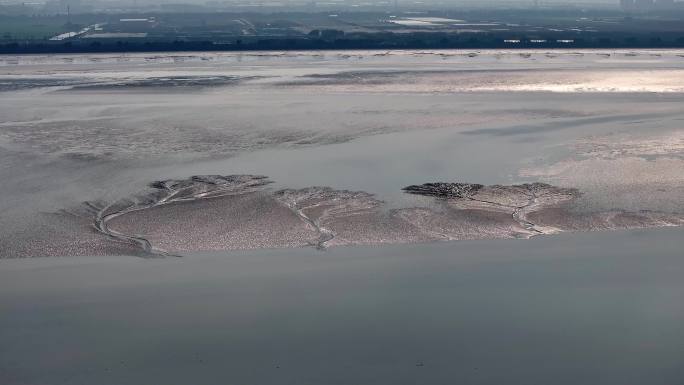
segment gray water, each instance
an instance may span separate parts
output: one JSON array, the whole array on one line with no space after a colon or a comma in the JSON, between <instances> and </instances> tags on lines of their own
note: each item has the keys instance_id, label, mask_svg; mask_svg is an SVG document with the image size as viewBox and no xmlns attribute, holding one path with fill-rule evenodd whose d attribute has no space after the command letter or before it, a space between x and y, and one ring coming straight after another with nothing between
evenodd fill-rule
<instances>
[{"instance_id":1,"label":"gray water","mask_svg":"<svg viewBox=\"0 0 684 385\"><path fill-rule=\"evenodd\" d=\"M149 260L121 257L89 257L11 260L0 263L0 374L3 384L522 384L670 385L684 383L684 262L681 228L564 235L521 241L468 241L422 245L336 248L323 252L308 249L256 251Z\"/></svg>"}]
</instances>

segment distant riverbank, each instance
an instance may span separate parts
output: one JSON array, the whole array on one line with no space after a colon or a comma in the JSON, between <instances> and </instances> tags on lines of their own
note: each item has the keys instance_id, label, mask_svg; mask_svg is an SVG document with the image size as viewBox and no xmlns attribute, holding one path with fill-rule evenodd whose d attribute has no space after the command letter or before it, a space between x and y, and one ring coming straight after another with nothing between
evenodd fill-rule
<instances>
[{"instance_id":1,"label":"distant riverbank","mask_svg":"<svg viewBox=\"0 0 684 385\"><path fill-rule=\"evenodd\" d=\"M622 34L597 34L587 37L572 39L559 36L530 37L499 34L464 34L418 32L405 34L383 33L353 34L336 39L325 39L304 37L282 38L262 38L258 37L240 38L231 41L153 40L142 38L112 39L114 38L22 41L0 44L0 54L94 53L132 52L228 51L303 50L398 49L640 49L663 48L684 48L684 35L673 33L633 35L626 37Z\"/></svg>"}]
</instances>

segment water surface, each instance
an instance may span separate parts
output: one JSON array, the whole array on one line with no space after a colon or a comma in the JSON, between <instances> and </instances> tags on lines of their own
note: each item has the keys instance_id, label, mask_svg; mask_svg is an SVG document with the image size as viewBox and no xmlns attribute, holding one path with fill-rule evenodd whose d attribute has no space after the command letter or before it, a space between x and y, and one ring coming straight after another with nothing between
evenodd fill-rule
<instances>
[{"instance_id":1,"label":"water surface","mask_svg":"<svg viewBox=\"0 0 684 385\"><path fill-rule=\"evenodd\" d=\"M468 241L422 245L336 248L323 252L307 249L220 253L151 260L121 257L97 257L9 260L0 263L0 370L4 384L191 384L454 384L676 384L684 382L684 264L681 228L602 233L566 234L523 241Z\"/></svg>"}]
</instances>

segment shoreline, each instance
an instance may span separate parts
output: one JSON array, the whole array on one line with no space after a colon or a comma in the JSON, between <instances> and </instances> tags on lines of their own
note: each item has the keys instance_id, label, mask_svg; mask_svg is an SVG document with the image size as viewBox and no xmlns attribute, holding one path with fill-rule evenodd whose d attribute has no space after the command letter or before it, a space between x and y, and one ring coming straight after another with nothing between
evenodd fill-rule
<instances>
[{"instance_id":1,"label":"shoreline","mask_svg":"<svg viewBox=\"0 0 684 385\"><path fill-rule=\"evenodd\" d=\"M189 43L165 42L154 44L141 43L135 47L128 44L120 45L114 42L93 47L89 45L75 45L67 43L34 43L27 45L22 45L15 43L0 44L0 56L23 55L91 54L119 54L152 53L158 54L167 53L190 53L194 52L209 53L243 53L266 52L311 52L328 51L335 52L362 51L389 51L422 50L448 51L457 50L469 51L476 50L486 50L490 51L505 50L519 51L542 50L556 51L571 50L679 50L684 49L684 42L661 45L638 44L632 45L619 45L611 46L586 44L582 45L554 44L524 44L516 45L506 44L438 46L425 44L409 45L375 45L355 44L342 46L328 45L297 45L289 46L283 45L265 46L258 44L251 46L240 46L236 47L229 44L219 44L212 42Z\"/></svg>"}]
</instances>

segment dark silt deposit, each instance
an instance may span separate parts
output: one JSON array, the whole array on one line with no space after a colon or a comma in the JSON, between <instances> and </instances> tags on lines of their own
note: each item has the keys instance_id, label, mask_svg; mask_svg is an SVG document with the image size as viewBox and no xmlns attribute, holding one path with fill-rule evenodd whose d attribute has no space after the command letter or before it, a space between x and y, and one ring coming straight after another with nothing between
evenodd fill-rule
<instances>
[{"instance_id":1,"label":"dark silt deposit","mask_svg":"<svg viewBox=\"0 0 684 385\"><path fill-rule=\"evenodd\" d=\"M162 88L166 89L196 87L216 87L234 85L238 84L242 82L254 79L253 77L249 77L243 78L235 76L169 76L165 77L153 77L137 79L128 79L86 83L75 85L69 88L71 90L124 90L133 88Z\"/></svg>"},{"instance_id":2,"label":"dark silt deposit","mask_svg":"<svg viewBox=\"0 0 684 385\"><path fill-rule=\"evenodd\" d=\"M64 235L52 237L54 243L35 243L36 248L16 254L49 255L114 255L169 256L192 252L273 248L312 247L323 249L333 246L408 243L448 240L526 238L569 231L591 231L684 225L684 214L644 211L635 212L623 211L579 212L573 209L573 203L582 196L578 190L537 183L504 186L461 183L430 183L403 188L406 193L427 197L428 201L408 207L391 208L372 194L361 191L338 190L328 187L314 187L276 190L268 188L271 182L266 176L246 175L209 175L177 180L164 180L151 183L147 191L115 202L86 202L83 207L49 215Z\"/></svg>"},{"instance_id":3,"label":"dark silt deposit","mask_svg":"<svg viewBox=\"0 0 684 385\"><path fill-rule=\"evenodd\" d=\"M93 91L145 89L163 88L167 92L177 88L184 90L192 88L222 87L240 84L252 80L258 79L259 77L214 75L199 75L197 76L164 76L133 78L94 79L86 77L58 78L54 77L14 78L7 80L0 80L0 92L24 90L54 87L66 91Z\"/></svg>"},{"instance_id":4,"label":"dark silt deposit","mask_svg":"<svg viewBox=\"0 0 684 385\"><path fill-rule=\"evenodd\" d=\"M432 196L444 198L463 198L470 197L483 188L484 186L480 184L456 183L427 183L422 185L415 185L404 188L404 191L414 194Z\"/></svg>"}]
</instances>

